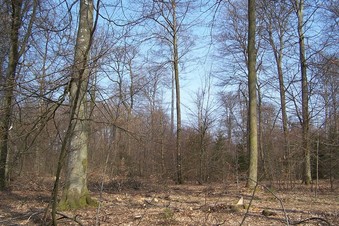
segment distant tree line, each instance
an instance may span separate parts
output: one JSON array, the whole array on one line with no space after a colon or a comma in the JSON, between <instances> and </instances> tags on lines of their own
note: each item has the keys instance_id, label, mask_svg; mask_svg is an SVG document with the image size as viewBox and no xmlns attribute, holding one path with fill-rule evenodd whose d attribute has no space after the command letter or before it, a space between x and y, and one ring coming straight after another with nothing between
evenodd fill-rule
<instances>
[{"instance_id":1,"label":"distant tree line","mask_svg":"<svg viewBox=\"0 0 339 226\"><path fill-rule=\"evenodd\" d=\"M251 187L258 180L267 180L273 186L291 188L299 180L309 185L315 179L329 179L332 187L339 174L339 113L338 6L335 1L267 0L248 1L242 0L219 1L206 3L187 0L150 1L126 1L84 0L78 1L0 0L0 41L0 189L4 189L19 176L35 178L55 175L66 179L62 200L68 208L84 204L92 204L89 195L82 201L72 201L72 192L83 184L80 194L88 194L87 180L102 178L143 178L164 181L208 183L213 182L231 183L247 180ZM193 93L190 102L179 91L187 88L185 80L194 67L206 68L195 76L202 86ZM79 181L74 186L66 181ZM54 191L58 192L58 180Z\"/></svg>"}]
</instances>

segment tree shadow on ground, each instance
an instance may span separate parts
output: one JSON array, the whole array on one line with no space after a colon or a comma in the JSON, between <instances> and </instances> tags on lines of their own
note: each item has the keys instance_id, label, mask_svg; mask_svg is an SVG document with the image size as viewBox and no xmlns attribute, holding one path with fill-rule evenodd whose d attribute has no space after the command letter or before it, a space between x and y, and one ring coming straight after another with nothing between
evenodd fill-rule
<instances>
[{"instance_id":1,"label":"tree shadow on ground","mask_svg":"<svg viewBox=\"0 0 339 226\"><path fill-rule=\"evenodd\" d=\"M5 191L0 193L0 200L2 200L0 204L0 225L17 225L18 221L28 225L33 222L34 223L41 223L45 210L45 208L48 203L51 197L45 193L28 191L19 192Z\"/></svg>"}]
</instances>

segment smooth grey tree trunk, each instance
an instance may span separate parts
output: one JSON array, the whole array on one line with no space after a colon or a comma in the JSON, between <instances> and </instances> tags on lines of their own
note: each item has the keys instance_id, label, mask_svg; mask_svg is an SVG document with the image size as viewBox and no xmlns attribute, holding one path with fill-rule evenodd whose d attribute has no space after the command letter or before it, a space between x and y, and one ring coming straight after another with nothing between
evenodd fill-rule
<instances>
[{"instance_id":1,"label":"smooth grey tree trunk","mask_svg":"<svg viewBox=\"0 0 339 226\"><path fill-rule=\"evenodd\" d=\"M250 154L249 171L248 178L246 186L250 188L254 188L257 182L258 168L258 146L257 111L257 101L256 86L257 82L256 71L256 50L255 43L256 27L255 22L256 24L255 0L248 0L248 46L247 50L248 56L248 78L249 100L249 135L249 150Z\"/></svg>"},{"instance_id":2,"label":"smooth grey tree trunk","mask_svg":"<svg viewBox=\"0 0 339 226\"><path fill-rule=\"evenodd\" d=\"M304 154L304 175L303 182L307 185L312 182L311 169L311 157L310 152L309 131L309 122L310 124L308 105L308 97L309 99L308 88L307 70L306 59L306 53L305 48L304 33L303 29L304 25L303 16L304 0L295 0L296 11L298 19L298 25L299 47L299 52L301 72L302 99L302 147Z\"/></svg>"},{"instance_id":3,"label":"smooth grey tree trunk","mask_svg":"<svg viewBox=\"0 0 339 226\"><path fill-rule=\"evenodd\" d=\"M89 124L86 93L89 79L90 72L88 66L89 54L91 43L93 24L93 0L80 0L80 17L77 37L75 49L75 53L74 68L70 85L70 91L71 115L70 124L71 122L70 141L68 147L67 154L66 179L62 197L59 203L59 209L75 209L84 207L95 203L90 197L87 187L88 144L88 140Z\"/></svg>"}]
</instances>

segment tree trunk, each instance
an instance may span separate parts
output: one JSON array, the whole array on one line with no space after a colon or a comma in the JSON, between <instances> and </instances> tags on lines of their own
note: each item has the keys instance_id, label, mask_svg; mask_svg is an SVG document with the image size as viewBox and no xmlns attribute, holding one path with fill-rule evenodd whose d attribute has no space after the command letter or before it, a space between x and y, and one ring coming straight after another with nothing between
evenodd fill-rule
<instances>
[{"instance_id":1,"label":"tree trunk","mask_svg":"<svg viewBox=\"0 0 339 226\"><path fill-rule=\"evenodd\" d=\"M258 85L257 95L258 97L258 146L258 150L260 158L260 165L262 168L264 176L265 179L269 179L272 184L273 179L272 172L270 169L268 162L270 161L270 150L267 148L265 148L264 137L263 119L262 110L262 98L260 85Z\"/></svg>"},{"instance_id":2,"label":"tree trunk","mask_svg":"<svg viewBox=\"0 0 339 226\"><path fill-rule=\"evenodd\" d=\"M277 69L278 74L279 86L280 102L282 114L282 122L284 138L284 154L285 166L287 166L287 177L290 178L290 173L291 169L290 158L289 136L288 125L288 121L286 107L286 94L284 82L284 77L282 64L284 45L284 37L287 27L286 18L277 18L273 17L275 18L270 18L268 26L269 42L272 48ZM278 36L279 38L278 47L274 40L273 33L274 32L272 28L273 24L272 19L277 20L281 20L281 26L277 28L278 30ZM286 16L290 15L289 14L283 14Z\"/></svg>"},{"instance_id":3,"label":"tree trunk","mask_svg":"<svg viewBox=\"0 0 339 226\"><path fill-rule=\"evenodd\" d=\"M309 122L308 99L308 88L307 71L306 58L303 27L304 26L303 17L304 0L295 0L295 4L297 13L298 21L298 28L300 60L301 73L302 97L302 147L304 154L304 175L303 182L307 185L312 182L311 171L311 158L310 154L309 133Z\"/></svg>"},{"instance_id":4,"label":"tree trunk","mask_svg":"<svg viewBox=\"0 0 339 226\"><path fill-rule=\"evenodd\" d=\"M176 180L178 184L182 184L183 183L182 172L181 149L181 116L180 97L180 93L179 72L179 57L178 52L177 37L177 33L176 10L176 2L173 0L171 1L172 5L172 11L173 9L172 16L173 22L172 26L173 36L172 35L173 41L173 61L174 77L175 81L176 99L177 126L176 131L177 131L176 138L176 171L177 175L176 176Z\"/></svg>"},{"instance_id":5,"label":"tree trunk","mask_svg":"<svg viewBox=\"0 0 339 226\"><path fill-rule=\"evenodd\" d=\"M70 122L73 127L71 134L68 153L67 154L67 160L66 179L65 186L61 200L59 204L60 209L77 209L94 203L90 198L87 186L88 137L88 114L86 93L90 74L88 67L89 53L91 42L93 23L93 4L92 0L80 0L80 18L75 50L75 56L74 69L70 85L70 96L71 108L75 110L71 113L71 118Z\"/></svg>"},{"instance_id":6,"label":"tree trunk","mask_svg":"<svg viewBox=\"0 0 339 226\"><path fill-rule=\"evenodd\" d=\"M247 49L248 57L248 78L249 100L249 145L248 143L250 155L249 170L248 178L246 186L250 188L254 188L257 182L258 166L258 145L257 122L257 103L256 86L257 82L256 73L256 49L255 45L256 25L255 4L255 0L248 0L248 45Z\"/></svg>"},{"instance_id":7,"label":"tree trunk","mask_svg":"<svg viewBox=\"0 0 339 226\"><path fill-rule=\"evenodd\" d=\"M3 105L3 111L4 113L0 120L0 190L4 190L6 186L7 182L6 173L8 149L8 142L12 111L12 105L15 86L15 78L16 70L19 59L19 30L21 26L21 17L22 1L13 1L12 8L10 38L10 42L9 63L6 75Z\"/></svg>"},{"instance_id":8,"label":"tree trunk","mask_svg":"<svg viewBox=\"0 0 339 226\"><path fill-rule=\"evenodd\" d=\"M171 81L171 135L175 134L174 133L174 114L175 92L175 83L174 72L172 72Z\"/></svg>"}]
</instances>

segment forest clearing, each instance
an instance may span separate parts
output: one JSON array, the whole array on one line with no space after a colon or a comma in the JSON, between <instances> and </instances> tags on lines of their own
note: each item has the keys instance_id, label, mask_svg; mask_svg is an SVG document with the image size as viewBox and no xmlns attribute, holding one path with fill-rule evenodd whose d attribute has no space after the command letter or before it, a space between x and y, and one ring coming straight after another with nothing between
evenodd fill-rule
<instances>
[{"instance_id":1,"label":"forest clearing","mask_svg":"<svg viewBox=\"0 0 339 226\"><path fill-rule=\"evenodd\" d=\"M259 183L255 193L245 187L245 183L234 184L227 183L223 184L214 183L203 185L192 184L176 185L172 183L166 183L143 181L133 179L105 181L102 192L100 192L101 185L99 181L90 183L89 187L93 196L100 204L99 208L91 207L70 211L62 211L58 213L58 225L199 225L240 225L245 216L245 220L242 225L287 225L286 220L288 219L290 225L339 225L339 207L338 184L332 192L327 181L320 181L317 193L314 186L306 186L299 183L288 189L270 189L263 183ZM0 225L48 225L43 221L44 213L50 199L50 189L53 181L41 178L37 181L30 180L15 182L9 191L0 192ZM242 196L245 204L236 205ZM247 214L247 209L251 200L253 200ZM51 221L48 215L47 221Z\"/></svg>"},{"instance_id":2,"label":"forest clearing","mask_svg":"<svg viewBox=\"0 0 339 226\"><path fill-rule=\"evenodd\" d=\"M10 226L19 225L203 225L339 225L339 27L339 0L218 0L214 1L172 0L0 0L0 225Z\"/></svg>"}]
</instances>

